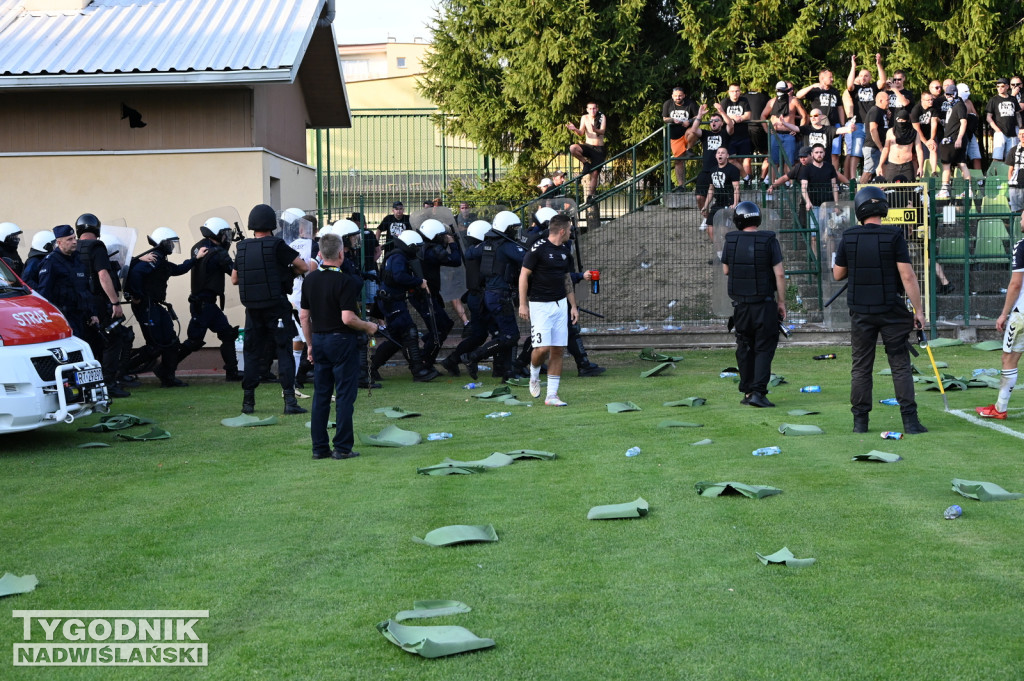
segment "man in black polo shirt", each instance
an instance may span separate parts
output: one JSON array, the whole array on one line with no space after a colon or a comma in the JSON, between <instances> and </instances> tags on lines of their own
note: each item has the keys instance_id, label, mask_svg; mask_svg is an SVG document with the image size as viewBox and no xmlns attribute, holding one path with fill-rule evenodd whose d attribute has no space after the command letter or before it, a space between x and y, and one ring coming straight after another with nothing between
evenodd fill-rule
<instances>
[{"instance_id":1,"label":"man in black polo shirt","mask_svg":"<svg viewBox=\"0 0 1024 681\"><path fill-rule=\"evenodd\" d=\"M570 274L574 267L569 242L571 220L562 213L550 218L548 237L537 240L525 255L519 278L519 317L531 321L531 339L534 349L531 356L529 389L532 397L540 397L540 369L546 357L548 365L546 406L567 406L559 399L558 391L565 347L568 343L568 326L578 322L578 312Z\"/></svg>"},{"instance_id":2,"label":"man in black polo shirt","mask_svg":"<svg viewBox=\"0 0 1024 681\"><path fill-rule=\"evenodd\" d=\"M314 391L310 426L314 459L349 459L360 455L352 449L354 441L352 416L358 389L359 373L360 334L364 332L371 336L377 332L377 324L359 319L357 305L362 281L341 271L344 255L340 236L326 233L319 242L323 265L305 277L300 304L300 319L307 341L307 355L314 368ZM336 431L331 449L327 430L332 393L336 400Z\"/></svg>"}]
</instances>

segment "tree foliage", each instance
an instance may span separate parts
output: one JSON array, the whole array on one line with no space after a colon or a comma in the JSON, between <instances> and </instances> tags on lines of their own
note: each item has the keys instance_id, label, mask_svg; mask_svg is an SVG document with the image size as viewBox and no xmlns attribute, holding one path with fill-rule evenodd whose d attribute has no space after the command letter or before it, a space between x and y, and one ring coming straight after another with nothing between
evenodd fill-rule
<instances>
[{"instance_id":1,"label":"tree foliage","mask_svg":"<svg viewBox=\"0 0 1024 681\"><path fill-rule=\"evenodd\" d=\"M504 4L491 0L440 0L434 27L434 42L420 89L443 110L456 116L454 127L489 154L516 161L524 175L536 177L548 160L575 140L563 124L577 120L587 101L596 100L609 118L608 146L615 151L638 141L660 125L660 105L680 82L692 93L717 99L733 81L747 88L766 89L779 79L790 79L800 87L814 81L820 68L831 68L841 89L855 53L861 64L874 71L874 53L882 54L887 72L905 70L911 90L921 90L930 78L951 78L968 84L980 103L994 93L994 79L1019 69L1024 57L1024 4L1017 0L605 0L527 0Z\"/></svg>"}]
</instances>

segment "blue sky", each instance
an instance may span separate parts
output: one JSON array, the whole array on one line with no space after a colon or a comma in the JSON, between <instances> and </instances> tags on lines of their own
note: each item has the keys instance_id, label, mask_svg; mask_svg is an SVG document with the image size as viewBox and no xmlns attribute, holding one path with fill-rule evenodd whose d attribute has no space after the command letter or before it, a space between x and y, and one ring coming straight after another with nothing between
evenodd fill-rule
<instances>
[{"instance_id":1,"label":"blue sky","mask_svg":"<svg viewBox=\"0 0 1024 681\"><path fill-rule=\"evenodd\" d=\"M337 14L334 26L338 44L349 44L385 42L389 35L396 38L398 42L412 42L415 36L430 41L430 34L425 26L435 14L433 0L389 0L385 3L360 0L337 3Z\"/></svg>"}]
</instances>

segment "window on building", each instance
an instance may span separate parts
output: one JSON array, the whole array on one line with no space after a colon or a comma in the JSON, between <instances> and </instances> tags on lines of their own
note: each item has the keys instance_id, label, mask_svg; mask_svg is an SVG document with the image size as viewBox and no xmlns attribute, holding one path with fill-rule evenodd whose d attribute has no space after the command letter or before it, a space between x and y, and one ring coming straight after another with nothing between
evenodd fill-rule
<instances>
[{"instance_id":1,"label":"window on building","mask_svg":"<svg viewBox=\"0 0 1024 681\"><path fill-rule=\"evenodd\" d=\"M397 57L397 68L406 68L406 58L404 57Z\"/></svg>"}]
</instances>

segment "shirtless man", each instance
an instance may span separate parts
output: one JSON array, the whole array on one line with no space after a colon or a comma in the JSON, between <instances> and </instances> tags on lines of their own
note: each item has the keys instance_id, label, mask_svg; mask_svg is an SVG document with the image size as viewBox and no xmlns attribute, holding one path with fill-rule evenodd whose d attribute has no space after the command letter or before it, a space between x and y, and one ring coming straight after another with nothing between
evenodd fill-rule
<instances>
[{"instance_id":1,"label":"shirtless man","mask_svg":"<svg viewBox=\"0 0 1024 681\"><path fill-rule=\"evenodd\" d=\"M584 175L589 175L589 185L584 187L588 201L596 190L600 170L591 170L605 161L606 155L604 146L607 127L607 117L599 111L598 104L591 102L586 107L587 113L581 117L579 127L571 123L565 124L568 130L585 139L585 144L572 144L569 149L570 154L584 165L582 171Z\"/></svg>"},{"instance_id":2,"label":"shirtless man","mask_svg":"<svg viewBox=\"0 0 1024 681\"><path fill-rule=\"evenodd\" d=\"M919 135L910 122L910 117L906 108L900 108L894 115L894 126L886 132L884 145L881 152L880 163L886 181L891 182L899 176L909 179L923 176L924 160L923 146ZM913 168L915 155L917 159L917 171Z\"/></svg>"}]
</instances>

